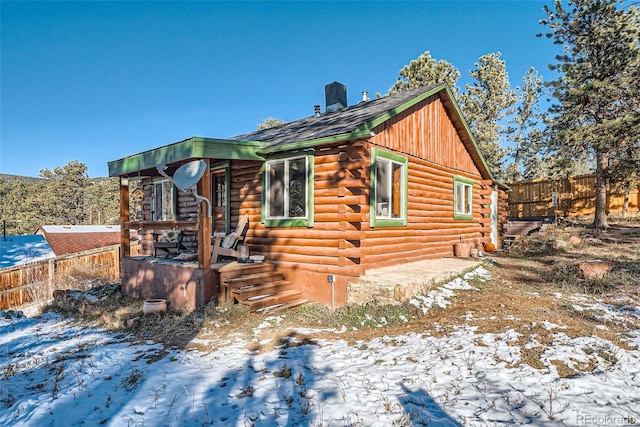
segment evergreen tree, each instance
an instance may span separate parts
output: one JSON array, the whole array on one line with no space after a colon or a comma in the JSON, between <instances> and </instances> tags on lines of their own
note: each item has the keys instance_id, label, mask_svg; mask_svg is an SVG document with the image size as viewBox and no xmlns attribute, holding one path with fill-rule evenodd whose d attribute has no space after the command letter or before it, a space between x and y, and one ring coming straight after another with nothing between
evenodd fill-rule
<instances>
[{"instance_id":1,"label":"evergreen tree","mask_svg":"<svg viewBox=\"0 0 640 427\"><path fill-rule=\"evenodd\" d=\"M474 79L475 83L466 85L466 91L460 98L461 107L467 121L480 150L490 169L496 177L505 179L506 175L503 165L505 158L509 151L501 143L502 136L513 131L501 124L503 120L510 115L517 98L515 90L511 89L506 68L505 61L501 60L501 53L497 52L482 56L469 73Z\"/></svg>"},{"instance_id":2,"label":"evergreen tree","mask_svg":"<svg viewBox=\"0 0 640 427\"><path fill-rule=\"evenodd\" d=\"M538 103L542 90L542 78L532 66L523 78L522 88L518 95L518 102L511 123L513 130L507 137L514 145L512 153L513 160L507 170L507 181L548 177L550 158L543 155L543 149L542 140L544 116L540 111Z\"/></svg>"},{"instance_id":3,"label":"evergreen tree","mask_svg":"<svg viewBox=\"0 0 640 427\"><path fill-rule=\"evenodd\" d=\"M626 6L615 0L570 0L566 9L562 6L562 1L556 0L555 11L545 6L546 19L540 22L549 29L545 36L564 48L562 53L556 56L556 63L550 65L550 69L560 71L560 76L549 83L558 102L551 106L552 120L548 135L548 142L552 148L568 158L584 158L585 154L592 156L595 162L596 184L596 211L593 225L597 228L607 228L607 187L609 179L615 179L614 169L621 163L615 158L623 153L633 158L638 149L640 118L640 47L640 26L637 8L632 4ZM636 163L632 169L637 170L640 166Z\"/></svg>"},{"instance_id":4,"label":"evergreen tree","mask_svg":"<svg viewBox=\"0 0 640 427\"><path fill-rule=\"evenodd\" d=\"M86 220L87 224L118 224L120 219L119 212L120 208L119 201L119 178L97 178L95 179L90 179L89 184L85 191L85 209L88 216Z\"/></svg>"},{"instance_id":5,"label":"evergreen tree","mask_svg":"<svg viewBox=\"0 0 640 427\"><path fill-rule=\"evenodd\" d=\"M271 117L269 117L257 125L258 130L262 130L278 126L286 123L287 122Z\"/></svg>"},{"instance_id":6,"label":"evergreen tree","mask_svg":"<svg viewBox=\"0 0 640 427\"><path fill-rule=\"evenodd\" d=\"M461 73L451 64L443 60L436 60L432 58L430 52L426 51L416 59L411 62L400 70L396 83L390 88L389 94L401 92L416 88L438 83L447 83L456 98L458 90L457 83Z\"/></svg>"},{"instance_id":7,"label":"evergreen tree","mask_svg":"<svg viewBox=\"0 0 640 427\"><path fill-rule=\"evenodd\" d=\"M119 180L115 178L87 178L86 166L79 162L73 161L62 167L56 167L52 172L44 168L41 172L42 178L37 178L9 175L0 175L0 219L7 221L7 233L17 235L34 233L39 225L119 224Z\"/></svg>"},{"instance_id":8,"label":"evergreen tree","mask_svg":"<svg viewBox=\"0 0 640 427\"><path fill-rule=\"evenodd\" d=\"M45 187L41 192L41 203L40 209L44 225L57 223L68 225L76 225L86 223L88 213L85 208L85 191L89 183L86 165L77 161L72 161L61 167L56 167L51 171L47 169L40 170L40 176L46 180Z\"/></svg>"}]
</instances>

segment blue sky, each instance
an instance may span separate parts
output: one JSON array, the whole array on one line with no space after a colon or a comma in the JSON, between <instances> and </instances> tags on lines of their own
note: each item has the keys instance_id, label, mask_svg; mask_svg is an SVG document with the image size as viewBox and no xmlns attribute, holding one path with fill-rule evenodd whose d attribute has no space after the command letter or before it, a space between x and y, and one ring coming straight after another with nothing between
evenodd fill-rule
<instances>
[{"instance_id":1,"label":"blue sky","mask_svg":"<svg viewBox=\"0 0 640 427\"><path fill-rule=\"evenodd\" d=\"M506 1L339 2L161 2L149 1L127 2L1 2L1 89L0 173L38 176L41 169L61 166L74 159L87 165L90 177L108 176L106 162L195 136L226 138L255 130L258 123L271 116L289 122L312 114L315 103L324 106L324 85L335 80L347 85L349 105L359 102L362 91L385 94L397 78L400 69L428 49L434 58L452 63L461 71L460 88L470 81L468 73L481 55L501 51L513 86L518 86L528 67L533 66L548 80L555 49L551 41L534 36L545 29L537 22L545 16L541 7L554 1Z\"/></svg>"}]
</instances>

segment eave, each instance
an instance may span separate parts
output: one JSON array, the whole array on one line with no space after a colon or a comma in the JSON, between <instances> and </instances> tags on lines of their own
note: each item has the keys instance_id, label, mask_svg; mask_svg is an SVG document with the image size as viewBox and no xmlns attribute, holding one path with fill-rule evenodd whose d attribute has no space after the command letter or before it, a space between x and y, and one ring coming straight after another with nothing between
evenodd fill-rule
<instances>
[{"instance_id":1,"label":"eave","mask_svg":"<svg viewBox=\"0 0 640 427\"><path fill-rule=\"evenodd\" d=\"M192 137L186 140L122 158L108 163L109 177L140 175L145 175L144 171L155 171L156 165L178 163L193 159L206 158L220 160L265 160L262 156L256 153L257 149L264 146L263 142L237 141L199 137Z\"/></svg>"},{"instance_id":2,"label":"eave","mask_svg":"<svg viewBox=\"0 0 640 427\"><path fill-rule=\"evenodd\" d=\"M351 132L310 140L273 146L267 146L257 149L255 153L265 155L282 152L298 150L310 149L318 146L344 142L359 139L371 137L371 131L365 128L361 129L359 128Z\"/></svg>"}]
</instances>

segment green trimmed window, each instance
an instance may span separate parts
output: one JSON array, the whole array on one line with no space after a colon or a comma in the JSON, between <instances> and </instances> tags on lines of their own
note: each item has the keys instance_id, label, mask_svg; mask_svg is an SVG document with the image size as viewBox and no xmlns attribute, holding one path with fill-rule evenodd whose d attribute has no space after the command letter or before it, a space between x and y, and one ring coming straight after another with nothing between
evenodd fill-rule
<instances>
[{"instance_id":1,"label":"green trimmed window","mask_svg":"<svg viewBox=\"0 0 640 427\"><path fill-rule=\"evenodd\" d=\"M408 162L406 157L373 148L372 150L371 179L370 226L403 226L407 224Z\"/></svg>"},{"instance_id":2,"label":"green trimmed window","mask_svg":"<svg viewBox=\"0 0 640 427\"><path fill-rule=\"evenodd\" d=\"M302 155L300 156L270 160L265 163L265 190L263 208L263 219L266 226L313 226L313 155Z\"/></svg>"},{"instance_id":3,"label":"green trimmed window","mask_svg":"<svg viewBox=\"0 0 640 427\"><path fill-rule=\"evenodd\" d=\"M173 184L168 179L151 182L151 221L167 221L174 220L176 216L175 193Z\"/></svg>"},{"instance_id":4,"label":"green trimmed window","mask_svg":"<svg viewBox=\"0 0 640 427\"><path fill-rule=\"evenodd\" d=\"M213 182L214 202L213 206L218 207L227 207L227 194L226 175L215 175Z\"/></svg>"},{"instance_id":5,"label":"green trimmed window","mask_svg":"<svg viewBox=\"0 0 640 427\"><path fill-rule=\"evenodd\" d=\"M472 210L473 202L473 181L462 177L454 176L454 219L468 220L473 219L473 214Z\"/></svg>"}]
</instances>

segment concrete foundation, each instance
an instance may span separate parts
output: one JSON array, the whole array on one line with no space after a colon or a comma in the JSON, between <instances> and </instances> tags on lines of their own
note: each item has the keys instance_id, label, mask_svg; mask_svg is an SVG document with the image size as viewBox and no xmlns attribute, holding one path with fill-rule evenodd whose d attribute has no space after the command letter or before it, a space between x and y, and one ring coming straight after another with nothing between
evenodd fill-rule
<instances>
[{"instance_id":1,"label":"concrete foundation","mask_svg":"<svg viewBox=\"0 0 640 427\"><path fill-rule=\"evenodd\" d=\"M209 268L198 268L197 263L188 262L184 263L152 257L121 258L121 278L122 292L127 295L143 299L166 299L171 307L178 308L194 309L203 305L212 300L217 300L218 292L218 286L215 269Z\"/></svg>"},{"instance_id":2,"label":"concrete foundation","mask_svg":"<svg viewBox=\"0 0 640 427\"><path fill-rule=\"evenodd\" d=\"M367 270L365 274L358 279L351 279L348 284L348 304L362 304L376 299L379 303L397 304L410 299L414 296L424 294L436 284L463 273L481 264L482 259L466 258L439 258L380 268Z\"/></svg>"}]
</instances>

